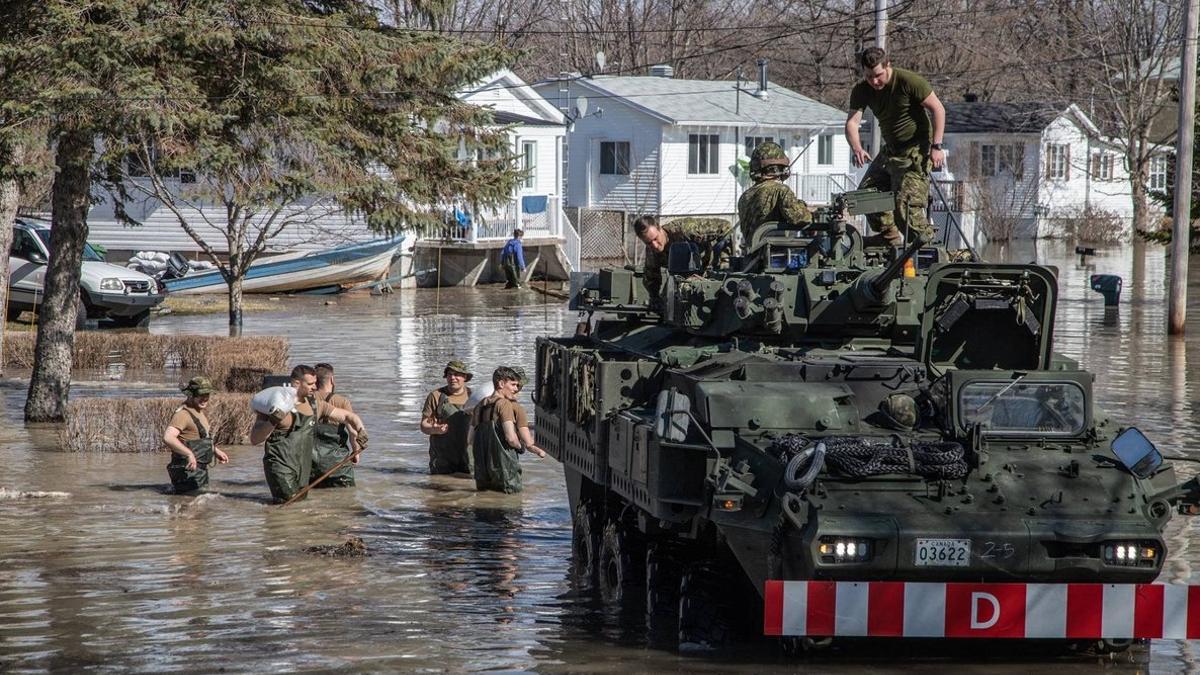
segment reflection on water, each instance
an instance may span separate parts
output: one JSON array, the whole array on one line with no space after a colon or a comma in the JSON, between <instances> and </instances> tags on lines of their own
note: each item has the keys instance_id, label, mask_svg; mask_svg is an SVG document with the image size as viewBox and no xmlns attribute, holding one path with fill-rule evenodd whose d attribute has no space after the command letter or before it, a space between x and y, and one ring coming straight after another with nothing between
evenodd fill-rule
<instances>
[{"instance_id":1,"label":"reflection on water","mask_svg":"<svg viewBox=\"0 0 1200 675\"><path fill-rule=\"evenodd\" d=\"M550 460L525 462L526 492L520 496L475 493L467 480L426 474L426 441L417 428L420 406L451 356L465 360L479 384L500 363L532 368L535 336L571 331L575 316L533 292L448 289L381 296L284 300L277 311L248 317L245 334L282 334L291 339L293 362L330 361L337 368L339 386L370 426L372 443L353 490L324 490L285 510L268 506L258 448L231 448L232 463L212 470L213 495L195 499L164 495L166 455L73 455L55 451L53 434L27 431L19 423L25 384L12 378L4 382L0 456L0 668L73 670L98 666L160 671L192 668L247 670L279 669L454 670L491 668L605 671L646 670L769 670L790 668L775 652L756 646L748 653L699 660L648 647L636 624L600 613L591 600L573 597L565 580L569 551L569 517L559 464ZM1171 452L1188 452L1195 430L1195 391L1187 363L1199 364L1200 308L1191 307L1191 333L1182 340L1165 336L1164 260L1161 248L1101 250L1084 270L1066 245L1023 244L987 253L992 259L1049 261L1060 269L1060 314L1055 327L1058 349L1097 372L1100 404L1141 428ZM1193 526L1178 519L1169 530L1173 555L1164 578L1188 581L1200 553L1187 546ZM161 318L152 331L224 334L224 315ZM1154 669L1181 671L1200 661L1186 644L1158 642L1149 657ZM1106 315L1101 298L1087 287L1090 273L1116 273L1126 280L1120 309ZM350 535L364 538L369 556L343 559L305 554L305 546L344 542ZM859 653L822 658L820 669L862 670ZM68 492L69 498L19 498L14 491ZM76 393L96 392L106 385L95 374ZM1093 668L1093 663L1073 661L1054 667ZM137 388L162 393L165 382Z\"/></svg>"}]
</instances>

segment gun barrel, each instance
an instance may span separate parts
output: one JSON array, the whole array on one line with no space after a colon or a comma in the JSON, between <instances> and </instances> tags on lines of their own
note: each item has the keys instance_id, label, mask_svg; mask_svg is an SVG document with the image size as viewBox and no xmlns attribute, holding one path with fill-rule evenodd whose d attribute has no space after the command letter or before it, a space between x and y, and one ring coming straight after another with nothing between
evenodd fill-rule
<instances>
[{"instance_id":1,"label":"gun barrel","mask_svg":"<svg viewBox=\"0 0 1200 675\"><path fill-rule=\"evenodd\" d=\"M918 233L902 253L902 254L889 264L882 273L870 281L871 290L876 297L882 297L890 283L901 276L905 265L921 248L927 244L927 239Z\"/></svg>"}]
</instances>

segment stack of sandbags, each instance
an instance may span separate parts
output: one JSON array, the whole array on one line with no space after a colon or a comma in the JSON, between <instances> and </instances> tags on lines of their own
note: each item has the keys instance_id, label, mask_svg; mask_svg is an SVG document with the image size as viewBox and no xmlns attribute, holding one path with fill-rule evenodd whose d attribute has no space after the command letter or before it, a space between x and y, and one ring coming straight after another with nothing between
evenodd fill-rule
<instances>
[{"instance_id":1,"label":"stack of sandbags","mask_svg":"<svg viewBox=\"0 0 1200 675\"><path fill-rule=\"evenodd\" d=\"M136 270L152 276L166 270L170 257L168 253L149 251L139 251L128 260L127 268Z\"/></svg>"}]
</instances>

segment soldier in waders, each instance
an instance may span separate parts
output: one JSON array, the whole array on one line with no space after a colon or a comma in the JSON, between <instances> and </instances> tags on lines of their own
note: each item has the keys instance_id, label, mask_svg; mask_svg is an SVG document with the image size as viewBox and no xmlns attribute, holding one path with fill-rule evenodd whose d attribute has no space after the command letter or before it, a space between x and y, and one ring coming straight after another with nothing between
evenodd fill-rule
<instances>
[{"instance_id":1,"label":"soldier in waders","mask_svg":"<svg viewBox=\"0 0 1200 675\"><path fill-rule=\"evenodd\" d=\"M508 240L502 249L500 259L502 268L506 277L506 289L522 287L521 276L524 272L526 266L523 254L522 240L524 232L520 229L515 229L512 238Z\"/></svg>"},{"instance_id":2,"label":"soldier in waders","mask_svg":"<svg viewBox=\"0 0 1200 675\"><path fill-rule=\"evenodd\" d=\"M357 448L351 442L349 430L346 425L324 422L316 425L314 432L314 442L313 465L311 471L311 480L315 480L342 462L346 457L364 449L366 445L366 435L360 430L355 439ZM352 403L344 396L335 392L334 370L332 365L325 363L319 363L314 366L317 385L315 396L319 401L325 401L336 408L353 413ZM358 463L359 459L356 453L349 463L342 466L315 487L322 488L353 487L355 483L353 465Z\"/></svg>"},{"instance_id":3,"label":"soldier in waders","mask_svg":"<svg viewBox=\"0 0 1200 675\"><path fill-rule=\"evenodd\" d=\"M470 415L463 410L471 394L471 389L465 385L473 377L461 360L451 360L442 371L447 384L435 390L427 396L422 412L420 430L429 437L429 469L431 474L450 474L454 473L473 474L472 456L468 447L469 439Z\"/></svg>"},{"instance_id":4,"label":"soldier in waders","mask_svg":"<svg viewBox=\"0 0 1200 675\"><path fill-rule=\"evenodd\" d=\"M317 424L328 422L347 425L353 444L357 435L364 430L362 421L355 413L342 410L314 396L316 388L316 374L312 366L298 365L291 371L291 386L295 388L297 403L293 412L281 412L273 416L258 414L250 435L250 444L264 443L264 473L275 503L285 502L310 483L315 440L314 433Z\"/></svg>"},{"instance_id":5,"label":"soldier in waders","mask_svg":"<svg viewBox=\"0 0 1200 675\"><path fill-rule=\"evenodd\" d=\"M518 494L523 489L518 454L527 451L544 458L545 452L535 444L524 409L516 400L522 385L522 374L509 367L500 367L493 374L494 394L480 403L473 412L472 431L476 489Z\"/></svg>"},{"instance_id":6,"label":"soldier in waders","mask_svg":"<svg viewBox=\"0 0 1200 675\"><path fill-rule=\"evenodd\" d=\"M202 491L209 484L208 467L214 459L223 464L229 461L228 456L214 445L205 411L214 390L209 378L198 376L191 379L182 389L186 396L184 404L175 410L163 435L163 442L173 453L166 468L176 494L190 494Z\"/></svg>"}]
</instances>

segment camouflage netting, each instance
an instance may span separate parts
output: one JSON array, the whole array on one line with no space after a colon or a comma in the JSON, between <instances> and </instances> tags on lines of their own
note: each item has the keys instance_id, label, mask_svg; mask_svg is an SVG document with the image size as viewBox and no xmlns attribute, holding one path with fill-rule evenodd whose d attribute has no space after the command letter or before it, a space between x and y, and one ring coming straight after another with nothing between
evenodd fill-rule
<instances>
[{"instance_id":1,"label":"camouflage netting","mask_svg":"<svg viewBox=\"0 0 1200 675\"><path fill-rule=\"evenodd\" d=\"M774 441L768 452L780 453L784 461L818 440L826 444L825 469L837 477L856 478L887 474L915 474L927 479L936 480L962 479L969 471L963 446L954 442L938 442L916 441L906 445L895 442L856 437L832 437L813 440L797 434L789 434Z\"/></svg>"}]
</instances>

